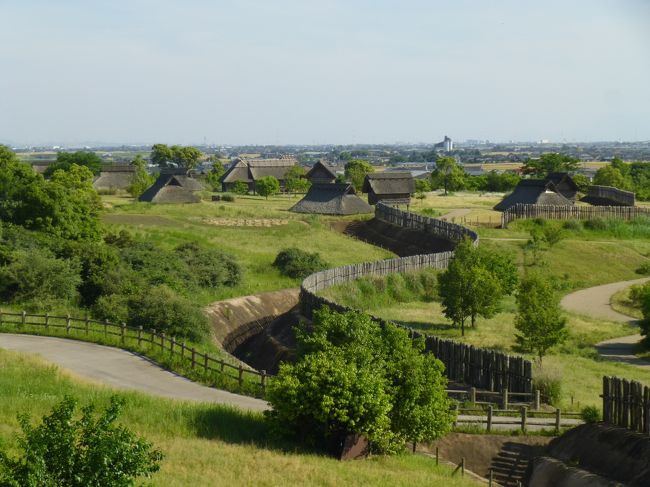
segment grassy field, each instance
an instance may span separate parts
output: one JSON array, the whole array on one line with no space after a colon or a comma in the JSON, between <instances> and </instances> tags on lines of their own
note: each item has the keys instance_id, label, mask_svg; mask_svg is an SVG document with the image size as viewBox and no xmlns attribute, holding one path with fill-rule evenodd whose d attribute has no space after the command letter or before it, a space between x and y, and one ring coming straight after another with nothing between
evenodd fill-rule
<instances>
[{"instance_id":1,"label":"grassy field","mask_svg":"<svg viewBox=\"0 0 650 487\"><path fill-rule=\"evenodd\" d=\"M341 462L315 453L302 450L295 445L270 440L262 415L212 405L187 403L155 398L141 394L120 392L127 402L120 422L139 434L143 435L166 455L161 470L152 479L155 486L230 486L234 485L253 486L317 485L321 486L360 485L394 486L439 485L458 487L478 485L469 479L451 478L451 469L443 466L436 467L431 459L406 454L393 457L374 457L364 461ZM0 351L0 425L0 447L13 453L16 446L16 434L19 430L16 416L18 412L26 412L35 420L45 414L66 395L76 397L84 404L91 401L105 407L114 391L85 383L29 355Z\"/></svg>"},{"instance_id":2,"label":"grassy field","mask_svg":"<svg viewBox=\"0 0 650 487\"><path fill-rule=\"evenodd\" d=\"M612 296L610 300L610 304L613 309L621 313L635 318L640 320L644 318L641 311L630 298L631 287L629 287L619 291Z\"/></svg>"},{"instance_id":3,"label":"grassy field","mask_svg":"<svg viewBox=\"0 0 650 487\"><path fill-rule=\"evenodd\" d=\"M207 293L195 296L197 302L204 304L221 299L298 286L300 281L283 276L271 265L280 249L293 246L313 252L318 252L332 266L392 257L392 253L343 235L331 229L329 224L332 219L311 215L296 214L288 211L300 198L293 196L276 196L268 199L252 196L238 197L235 203L222 202L179 205L159 205L144 203L134 203L131 198L104 195L103 200L108 209L103 219L109 231L129 230L142 238L170 247L190 240L221 249L236 256L244 270L244 278L241 284L233 288L223 288L213 293ZM259 220L270 220L279 225L269 226L252 226L266 223Z\"/></svg>"}]
</instances>

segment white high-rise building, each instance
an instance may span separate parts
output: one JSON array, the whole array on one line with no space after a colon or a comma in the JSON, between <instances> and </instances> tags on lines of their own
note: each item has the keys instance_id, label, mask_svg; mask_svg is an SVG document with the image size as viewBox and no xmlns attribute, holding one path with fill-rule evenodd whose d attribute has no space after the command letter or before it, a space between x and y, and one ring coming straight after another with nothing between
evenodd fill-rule
<instances>
[{"instance_id":1,"label":"white high-rise building","mask_svg":"<svg viewBox=\"0 0 650 487\"><path fill-rule=\"evenodd\" d=\"M452 139L447 136L445 136L443 142L443 148L445 152L449 152L453 151L453 143Z\"/></svg>"}]
</instances>

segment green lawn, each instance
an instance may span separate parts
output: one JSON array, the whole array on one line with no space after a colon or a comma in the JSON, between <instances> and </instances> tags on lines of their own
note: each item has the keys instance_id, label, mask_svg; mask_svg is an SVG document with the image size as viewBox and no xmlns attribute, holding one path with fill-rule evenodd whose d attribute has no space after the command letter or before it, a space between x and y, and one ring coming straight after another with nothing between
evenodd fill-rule
<instances>
[{"instance_id":1,"label":"green lawn","mask_svg":"<svg viewBox=\"0 0 650 487\"><path fill-rule=\"evenodd\" d=\"M166 205L143 203L133 203L131 198L108 196L102 199L109 208L104 218L107 228L111 231L128 230L141 237L166 246L174 246L187 241L197 241L203 244L217 247L236 256L244 269L244 278L241 284L233 288L224 288L212 293L203 293L193 298L202 305L216 300L299 286L300 280L283 276L271 265L280 249L292 246L320 254L332 266L394 257L391 253L341 234L330 228L330 222L346 218L326 218L313 215L301 215L287 211L300 197L286 196L271 197L267 200L255 196L238 197L235 203L217 202L203 202L198 204ZM267 227L244 226L245 222L255 219L286 220L286 224ZM209 219L241 220L238 226L220 226L209 224Z\"/></svg>"},{"instance_id":2,"label":"green lawn","mask_svg":"<svg viewBox=\"0 0 650 487\"><path fill-rule=\"evenodd\" d=\"M227 407L173 401L130 392L120 392L127 402L120 422L145 437L164 452L165 458L161 470L152 479L155 486L265 486L310 485L329 486L350 485L407 486L448 485L454 487L478 485L469 479L451 478L451 469L444 466L436 467L432 459L406 454L393 457L378 456L365 461L341 462L318 454L302 451L295 445L271 441L261 414L241 412ZM31 356L0 350L0 448L13 453L16 445L16 434L19 430L16 415L20 412L26 412L35 420L47 412L67 394L77 398L84 404L92 401L104 407L113 391L78 380Z\"/></svg>"}]
</instances>

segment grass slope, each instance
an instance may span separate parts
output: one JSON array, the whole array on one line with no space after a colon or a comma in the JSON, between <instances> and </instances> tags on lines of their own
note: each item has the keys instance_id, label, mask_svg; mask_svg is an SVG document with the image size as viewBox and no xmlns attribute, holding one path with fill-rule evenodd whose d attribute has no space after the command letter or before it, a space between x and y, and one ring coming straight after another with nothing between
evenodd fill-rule
<instances>
[{"instance_id":1,"label":"grass slope","mask_svg":"<svg viewBox=\"0 0 650 487\"><path fill-rule=\"evenodd\" d=\"M161 471L153 477L153 486L230 486L234 485L253 486L318 485L322 486L355 485L397 486L438 485L457 487L478 485L469 479L451 478L451 469L443 466L436 467L431 459L406 454L394 457L375 457L365 461L341 462L314 453L302 452L292 445L269 441L266 427L261 415L213 405L187 403L155 398L141 394L119 392L128 401L120 421L134 431L144 436L166 454ZM94 402L103 407L114 392L109 389L82 382L31 356L0 350L0 445L4 449L13 452L16 445L16 434L19 430L16 415L25 411L36 421L67 394L77 398L83 403Z\"/></svg>"}]
</instances>

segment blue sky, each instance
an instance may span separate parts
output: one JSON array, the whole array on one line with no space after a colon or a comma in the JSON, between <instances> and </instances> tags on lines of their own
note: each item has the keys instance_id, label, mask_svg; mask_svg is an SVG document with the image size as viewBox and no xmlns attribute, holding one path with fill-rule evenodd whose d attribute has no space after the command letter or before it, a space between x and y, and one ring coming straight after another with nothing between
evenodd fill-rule
<instances>
[{"instance_id":1,"label":"blue sky","mask_svg":"<svg viewBox=\"0 0 650 487\"><path fill-rule=\"evenodd\" d=\"M228 143L233 144L434 142L447 134L456 139L589 141L593 140L650 140L650 0L499 1L337 1L238 1L62 0L56 1L0 0L0 142L19 144L52 143Z\"/></svg>"}]
</instances>

